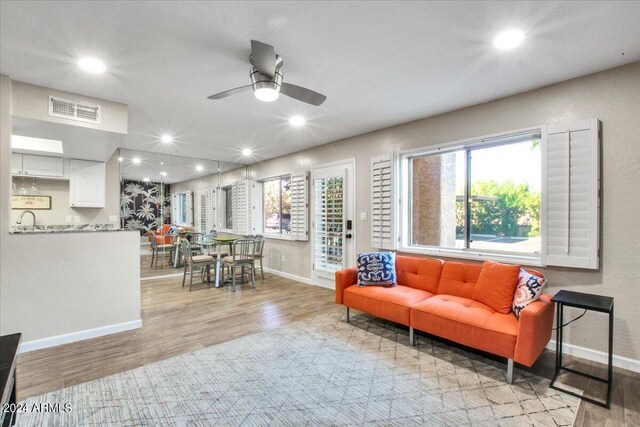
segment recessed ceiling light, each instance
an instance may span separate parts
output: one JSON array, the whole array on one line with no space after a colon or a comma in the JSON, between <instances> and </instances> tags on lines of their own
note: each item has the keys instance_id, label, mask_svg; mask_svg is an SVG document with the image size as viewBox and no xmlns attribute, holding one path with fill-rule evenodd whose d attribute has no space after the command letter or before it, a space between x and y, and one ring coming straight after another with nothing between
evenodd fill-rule
<instances>
[{"instance_id":1,"label":"recessed ceiling light","mask_svg":"<svg viewBox=\"0 0 640 427\"><path fill-rule=\"evenodd\" d=\"M169 143L173 141L173 140L172 136L166 134L161 136L161 141L164 143Z\"/></svg>"},{"instance_id":2,"label":"recessed ceiling light","mask_svg":"<svg viewBox=\"0 0 640 427\"><path fill-rule=\"evenodd\" d=\"M197 171L201 171L205 168L201 165L197 165L196 168Z\"/></svg>"},{"instance_id":3,"label":"recessed ceiling light","mask_svg":"<svg viewBox=\"0 0 640 427\"><path fill-rule=\"evenodd\" d=\"M297 127L303 126L304 125L306 121L304 117L297 115L296 115L289 118L289 122L292 126Z\"/></svg>"},{"instance_id":4,"label":"recessed ceiling light","mask_svg":"<svg viewBox=\"0 0 640 427\"><path fill-rule=\"evenodd\" d=\"M521 31L516 29L512 29L503 32L497 35L494 40L494 46L499 49L503 50L510 49L514 48L520 45L524 40L524 33Z\"/></svg>"},{"instance_id":5,"label":"recessed ceiling light","mask_svg":"<svg viewBox=\"0 0 640 427\"><path fill-rule=\"evenodd\" d=\"M141 163L141 159L137 157L135 157L132 159L132 163L136 164L140 164Z\"/></svg>"},{"instance_id":6,"label":"recessed ceiling light","mask_svg":"<svg viewBox=\"0 0 640 427\"><path fill-rule=\"evenodd\" d=\"M167 172L162 171L161 173L160 171L160 175L163 176L167 176Z\"/></svg>"},{"instance_id":7,"label":"recessed ceiling light","mask_svg":"<svg viewBox=\"0 0 640 427\"><path fill-rule=\"evenodd\" d=\"M123 157L119 157L118 160L120 162L121 162L125 159Z\"/></svg>"},{"instance_id":8,"label":"recessed ceiling light","mask_svg":"<svg viewBox=\"0 0 640 427\"><path fill-rule=\"evenodd\" d=\"M79 60L78 65L84 70L91 73L96 73L96 74L104 72L106 68L105 64L100 60L96 58L90 57L86 57Z\"/></svg>"},{"instance_id":9,"label":"recessed ceiling light","mask_svg":"<svg viewBox=\"0 0 640 427\"><path fill-rule=\"evenodd\" d=\"M242 154L245 156L250 156L252 154L252 150L249 148L245 148L242 150Z\"/></svg>"},{"instance_id":10,"label":"recessed ceiling light","mask_svg":"<svg viewBox=\"0 0 640 427\"><path fill-rule=\"evenodd\" d=\"M151 180L147 177L145 177L144 179L143 177L143 182L148 182Z\"/></svg>"}]
</instances>

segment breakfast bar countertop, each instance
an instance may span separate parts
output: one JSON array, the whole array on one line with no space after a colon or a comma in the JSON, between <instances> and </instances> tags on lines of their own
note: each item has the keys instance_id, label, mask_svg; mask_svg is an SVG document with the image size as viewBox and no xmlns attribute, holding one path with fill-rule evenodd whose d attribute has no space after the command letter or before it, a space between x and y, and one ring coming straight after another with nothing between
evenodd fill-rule
<instances>
[{"instance_id":1,"label":"breakfast bar countertop","mask_svg":"<svg viewBox=\"0 0 640 427\"><path fill-rule=\"evenodd\" d=\"M10 234L42 234L65 233L99 232L109 232L130 231L130 230L118 228L114 228L113 224L64 224L62 225L47 225L25 226L12 226L10 230Z\"/></svg>"}]
</instances>

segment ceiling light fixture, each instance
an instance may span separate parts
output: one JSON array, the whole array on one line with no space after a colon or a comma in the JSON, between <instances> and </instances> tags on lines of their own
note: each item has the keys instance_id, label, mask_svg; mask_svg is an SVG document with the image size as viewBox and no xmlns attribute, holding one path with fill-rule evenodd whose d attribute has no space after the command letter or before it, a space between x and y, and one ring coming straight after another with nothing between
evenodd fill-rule
<instances>
[{"instance_id":1,"label":"ceiling light fixture","mask_svg":"<svg viewBox=\"0 0 640 427\"><path fill-rule=\"evenodd\" d=\"M147 177L145 177L144 179L143 177L143 182L148 182L151 180Z\"/></svg>"},{"instance_id":2,"label":"ceiling light fixture","mask_svg":"<svg viewBox=\"0 0 640 427\"><path fill-rule=\"evenodd\" d=\"M118 160L120 162L121 162L125 159L123 157L119 157Z\"/></svg>"},{"instance_id":3,"label":"ceiling light fixture","mask_svg":"<svg viewBox=\"0 0 640 427\"><path fill-rule=\"evenodd\" d=\"M242 150L242 154L245 156L250 156L252 154L252 150L249 148L245 148Z\"/></svg>"},{"instance_id":4,"label":"ceiling light fixture","mask_svg":"<svg viewBox=\"0 0 640 427\"><path fill-rule=\"evenodd\" d=\"M86 57L79 60L78 64L83 70L91 73L98 74L104 72L106 68L105 64L100 60L96 58L90 57Z\"/></svg>"},{"instance_id":5,"label":"ceiling light fixture","mask_svg":"<svg viewBox=\"0 0 640 427\"><path fill-rule=\"evenodd\" d=\"M132 159L132 163L136 164L140 164L141 163L141 159L137 157L135 157Z\"/></svg>"},{"instance_id":6,"label":"ceiling light fixture","mask_svg":"<svg viewBox=\"0 0 640 427\"><path fill-rule=\"evenodd\" d=\"M505 50L514 48L520 45L524 40L524 33L517 29L512 29L500 33L495 37L494 42L495 47L501 50Z\"/></svg>"},{"instance_id":7,"label":"ceiling light fixture","mask_svg":"<svg viewBox=\"0 0 640 427\"><path fill-rule=\"evenodd\" d=\"M161 136L161 142L165 143L169 143L173 141L173 140L172 136L166 134Z\"/></svg>"},{"instance_id":8,"label":"ceiling light fixture","mask_svg":"<svg viewBox=\"0 0 640 427\"><path fill-rule=\"evenodd\" d=\"M196 168L197 171L201 171L205 168L201 165L197 165Z\"/></svg>"},{"instance_id":9,"label":"ceiling light fixture","mask_svg":"<svg viewBox=\"0 0 640 427\"><path fill-rule=\"evenodd\" d=\"M270 87L260 87L262 88L257 88L254 92L255 97L259 100L263 102L273 102L279 98L279 91Z\"/></svg>"},{"instance_id":10,"label":"ceiling light fixture","mask_svg":"<svg viewBox=\"0 0 640 427\"><path fill-rule=\"evenodd\" d=\"M295 127L300 127L304 125L306 121L305 118L299 115L296 115L289 118L289 124Z\"/></svg>"},{"instance_id":11,"label":"ceiling light fixture","mask_svg":"<svg viewBox=\"0 0 640 427\"><path fill-rule=\"evenodd\" d=\"M159 173L161 174L160 175L164 177L167 176L167 172L163 171Z\"/></svg>"}]
</instances>

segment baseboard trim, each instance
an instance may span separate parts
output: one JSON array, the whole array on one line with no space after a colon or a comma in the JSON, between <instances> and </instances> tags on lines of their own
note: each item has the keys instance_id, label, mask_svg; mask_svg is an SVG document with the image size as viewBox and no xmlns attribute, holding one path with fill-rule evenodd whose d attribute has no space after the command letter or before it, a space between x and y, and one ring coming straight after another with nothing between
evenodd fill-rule
<instances>
[{"instance_id":1,"label":"baseboard trim","mask_svg":"<svg viewBox=\"0 0 640 427\"><path fill-rule=\"evenodd\" d=\"M19 348L19 353L24 353L70 343L103 336L126 331L137 329L142 327L142 320L139 319L134 321L117 324L60 335L47 338L30 341L22 343Z\"/></svg>"},{"instance_id":2,"label":"baseboard trim","mask_svg":"<svg viewBox=\"0 0 640 427\"><path fill-rule=\"evenodd\" d=\"M181 273L170 273L162 275L153 276L147 277L141 277L140 280L141 281L153 280L171 277L174 277L183 276L184 272L179 272Z\"/></svg>"},{"instance_id":3,"label":"baseboard trim","mask_svg":"<svg viewBox=\"0 0 640 427\"><path fill-rule=\"evenodd\" d=\"M311 280L311 279L300 276L295 275L277 270L265 267L264 270L267 273L274 274L274 275L297 281L303 283L312 285L313 284ZM261 274L258 271L257 274Z\"/></svg>"},{"instance_id":4,"label":"baseboard trim","mask_svg":"<svg viewBox=\"0 0 640 427\"><path fill-rule=\"evenodd\" d=\"M600 351L591 349L584 347L571 344L565 342L563 345L563 354L567 354L573 356L593 361L607 365L608 361L608 357L607 353ZM626 357L620 356L613 354L613 366L631 371L640 373L640 360L631 359ZM546 347L547 349L555 352L556 348L556 340L551 340Z\"/></svg>"}]
</instances>

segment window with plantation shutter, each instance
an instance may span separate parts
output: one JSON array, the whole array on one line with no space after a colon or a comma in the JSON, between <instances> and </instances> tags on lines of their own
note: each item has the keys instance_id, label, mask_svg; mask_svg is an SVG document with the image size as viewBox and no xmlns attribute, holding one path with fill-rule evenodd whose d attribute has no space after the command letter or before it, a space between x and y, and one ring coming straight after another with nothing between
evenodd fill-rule
<instances>
[{"instance_id":1,"label":"window with plantation shutter","mask_svg":"<svg viewBox=\"0 0 640 427\"><path fill-rule=\"evenodd\" d=\"M233 221L233 230L234 234L243 235L249 235L253 233L253 194L253 181L249 180L242 180L234 183L232 187Z\"/></svg>"},{"instance_id":2,"label":"window with plantation shutter","mask_svg":"<svg viewBox=\"0 0 640 427\"><path fill-rule=\"evenodd\" d=\"M172 224L185 227L192 227L194 219L193 204L193 192L182 192L172 193L171 197L172 203Z\"/></svg>"},{"instance_id":3,"label":"window with plantation shutter","mask_svg":"<svg viewBox=\"0 0 640 427\"><path fill-rule=\"evenodd\" d=\"M546 139L543 139L546 167L543 166L543 208L542 229L546 231L546 249L543 262L547 265L592 269L599 269L599 220L600 122L595 119L576 122L547 125Z\"/></svg>"},{"instance_id":4,"label":"window with plantation shutter","mask_svg":"<svg viewBox=\"0 0 640 427\"><path fill-rule=\"evenodd\" d=\"M197 219L196 221L199 231L203 233L209 233L211 230L216 229L216 188L210 188L208 189L199 191L197 194L198 205L196 211L197 215Z\"/></svg>"},{"instance_id":5,"label":"window with plantation shutter","mask_svg":"<svg viewBox=\"0 0 640 427\"><path fill-rule=\"evenodd\" d=\"M309 188L309 180L307 172L295 172L291 174L291 214L290 227L291 237L295 240L308 241L309 237L308 228L308 208L309 202L308 198Z\"/></svg>"},{"instance_id":6,"label":"window with plantation shutter","mask_svg":"<svg viewBox=\"0 0 640 427\"><path fill-rule=\"evenodd\" d=\"M371 245L373 248L394 250L396 247L395 219L394 186L394 159L393 154L390 154L371 158Z\"/></svg>"}]
</instances>

